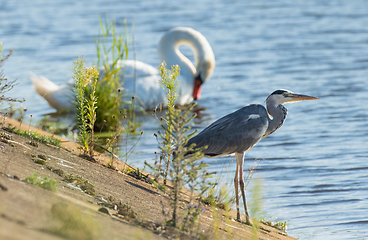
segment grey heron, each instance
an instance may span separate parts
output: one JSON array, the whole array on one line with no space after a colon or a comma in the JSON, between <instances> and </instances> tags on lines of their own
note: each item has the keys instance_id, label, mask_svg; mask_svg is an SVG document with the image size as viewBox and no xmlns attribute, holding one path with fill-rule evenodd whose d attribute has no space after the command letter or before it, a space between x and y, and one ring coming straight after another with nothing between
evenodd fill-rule
<instances>
[{"instance_id":1,"label":"grey heron","mask_svg":"<svg viewBox=\"0 0 368 240\"><path fill-rule=\"evenodd\" d=\"M234 182L236 198L237 216L237 220L241 221L240 217L239 200L239 183L243 201L247 224L251 225L247 208L245 193L243 174L243 168L245 152L249 150L257 143L274 132L282 126L287 116L287 108L281 104L309 100L314 100L318 97L296 94L287 90L276 90L267 97L266 102L266 108L259 104L252 104L244 107L219 119L210 125L198 134L190 139L186 145L196 144L194 148L207 147L207 149L203 150L204 156L209 157L216 157L235 153L237 165Z\"/></svg>"}]
</instances>

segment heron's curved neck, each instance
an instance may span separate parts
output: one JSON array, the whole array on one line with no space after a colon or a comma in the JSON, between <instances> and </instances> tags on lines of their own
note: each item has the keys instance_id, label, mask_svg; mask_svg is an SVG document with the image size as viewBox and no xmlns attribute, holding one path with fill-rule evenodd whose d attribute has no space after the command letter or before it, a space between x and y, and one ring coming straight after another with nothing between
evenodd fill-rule
<instances>
[{"instance_id":1,"label":"heron's curved neck","mask_svg":"<svg viewBox=\"0 0 368 240\"><path fill-rule=\"evenodd\" d=\"M272 118L269 119L269 125L267 130L263 137L264 138L271 134L281 127L283 124L286 118L287 114L287 108L280 104L281 105L277 105L273 103L267 103L267 111Z\"/></svg>"}]
</instances>

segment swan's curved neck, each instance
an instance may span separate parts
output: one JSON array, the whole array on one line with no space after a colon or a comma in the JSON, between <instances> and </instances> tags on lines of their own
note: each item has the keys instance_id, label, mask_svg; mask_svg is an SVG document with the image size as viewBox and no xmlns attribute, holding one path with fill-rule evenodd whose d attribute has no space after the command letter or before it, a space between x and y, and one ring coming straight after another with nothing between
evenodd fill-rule
<instances>
[{"instance_id":1,"label":"swan's curved neck","mask_svg":"<svg viewBox=\"0 0 368 240\"><path fill-rule=\"evenodd\" d=\"M179 64L181 71L181 75L184 76L183 80L188 80L193 85L194 77L197 73L198 65L212 57L214 60L214 55L212 49L207 41L204 36L195 30L190 28L183 27L179 27L173 29L163 36L159 43L158 50L159 57L161 62L164 60L166 61L168 68L175 64ZM196 66L185 56L179 51L179 46L186 45L190 47L194 53L194 57Z\"/></svg>"}]
</instances>

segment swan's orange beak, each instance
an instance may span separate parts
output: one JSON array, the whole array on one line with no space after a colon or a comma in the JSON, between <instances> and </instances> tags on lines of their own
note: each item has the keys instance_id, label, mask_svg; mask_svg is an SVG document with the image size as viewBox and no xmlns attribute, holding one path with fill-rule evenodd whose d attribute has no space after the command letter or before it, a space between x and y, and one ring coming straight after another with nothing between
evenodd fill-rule
<instances>
[{"instance_id":1,"label":"swan's orange beak","mask_svg":"<svg viewBox=\"0 0 368 240\"><path fill-rule=\"evenodd\" d=\"M193 95L193 99L195 100L199 100L200 98L201 90L201 86L203 82L199 74L195 79L194 84Z\"/></svg>"}]
</instances>

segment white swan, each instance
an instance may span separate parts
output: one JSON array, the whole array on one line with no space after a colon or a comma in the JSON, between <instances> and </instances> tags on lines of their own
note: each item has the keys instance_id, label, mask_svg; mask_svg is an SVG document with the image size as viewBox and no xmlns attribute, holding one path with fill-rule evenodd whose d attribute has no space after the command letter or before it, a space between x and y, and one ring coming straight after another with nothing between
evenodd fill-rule
<instances>
[{"instance_id":1,"label":"white swan","mask_svg":"<svg viewBox=\"0 0 368 240\"><path fill-rule=\"evenodd\" d=\"M158 48L158 54L161 62L165 60L168 67L176 64L180 66L180 75L178 79L181 81L177 92L178 96L176 104L183 105L200 98L201 86L204 82L210 78L214 70L215 64L215 59L213 51L210 45L206 39L200 32L188 27L177 27L170 30L161 38ZM158 81L160 77L157 68L139 61L129 60L125 60L118 63L122 69L121 79L123 79L123 87L125 90L125 96L132 97L134 90L134 74L136 74L136 98L140 104L144 109L151 109L160 104L165 104L165 95ZM58 86L46 78L41 76L37 76L31 73L31 77L34 87L38 94L46 99L50 106L58 110L69 110L73 108L72 100L72 92L71 85ZM196 67L187 57L185 57L180 51L178 46L185 45L190 47L194 53Z\"/></svg>"}]
</instances>

